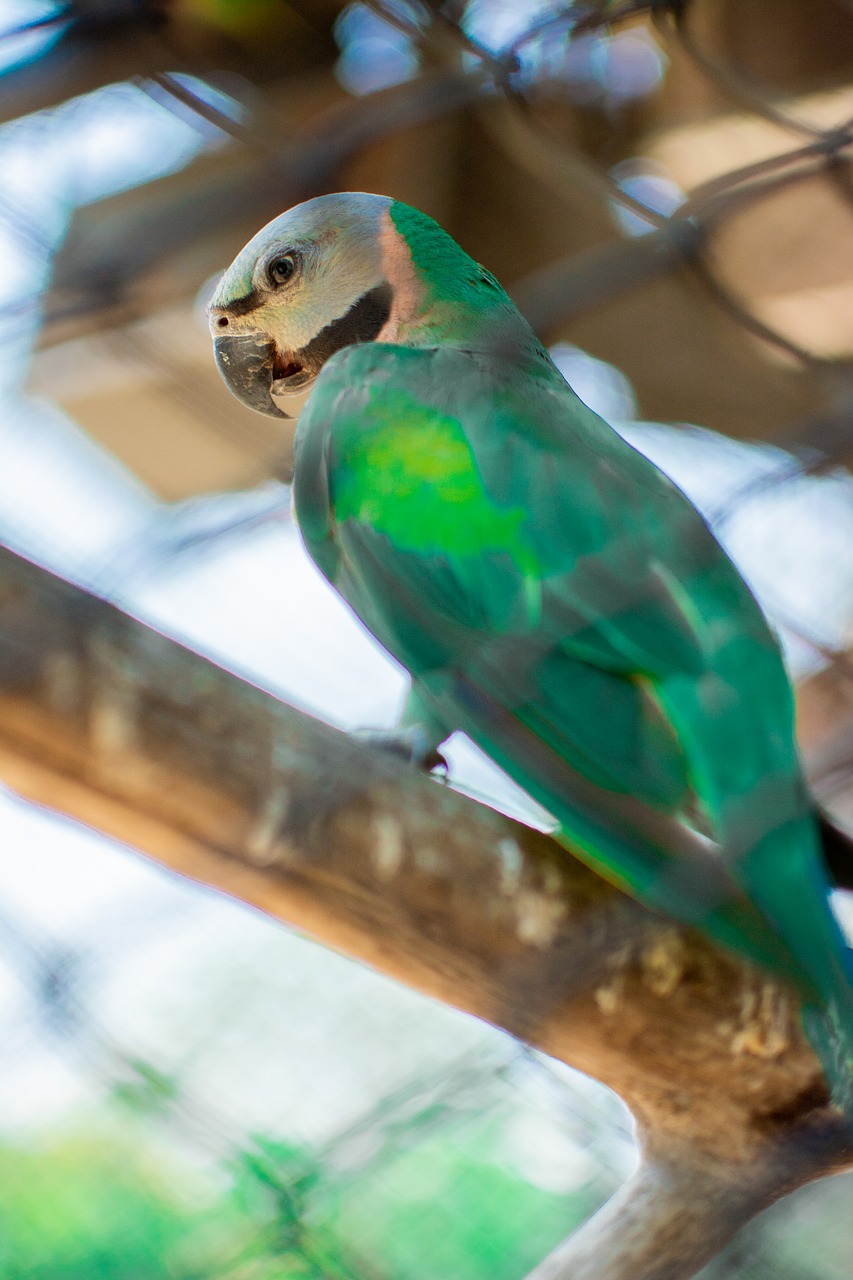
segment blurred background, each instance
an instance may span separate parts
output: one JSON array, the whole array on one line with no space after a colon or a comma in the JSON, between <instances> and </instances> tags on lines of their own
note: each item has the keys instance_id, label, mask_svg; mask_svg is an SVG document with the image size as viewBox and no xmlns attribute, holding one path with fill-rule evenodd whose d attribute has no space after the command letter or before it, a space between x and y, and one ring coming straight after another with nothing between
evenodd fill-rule
<instances>
[{"instance_id":1,"label":"blurred background","mask_svg":"<svg viewBox=\"0 0 853 1280\"><path fill-rule=\"evenodd\" d=\"M258 227L294 202L331 189L379 190L429 211L509 288L580 395L676 478L706 512L780 631L799 690L802 746L815 789L840 817L853 821L853 479L853 4L839 0L578 1L534 0L70 0L0 0L0 540L343 728L393 722L405 679L341 607L306 560L289 517L289 437L230 398L214 369L204 309L218 274ZM129 851L0 792L0 1275L6 1280L435 1280L517 1280L624 1180L635 1162L629 1115L608 1091L485 1026L394 985L233 902L168 874ZM708 1279L841 1280L850 1276L850 1176L810 1187L761 1217L704 1274ZM467 744L451 749L453 782L519 813L530 809Z\"/></svg>"}]
</instances>

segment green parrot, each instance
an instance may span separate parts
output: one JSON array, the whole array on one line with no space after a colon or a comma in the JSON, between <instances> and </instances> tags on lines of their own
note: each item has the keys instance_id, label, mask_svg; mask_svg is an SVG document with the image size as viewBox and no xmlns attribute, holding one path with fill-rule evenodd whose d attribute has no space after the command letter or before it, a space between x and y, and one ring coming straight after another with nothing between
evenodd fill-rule
<instances>
[{"instance_id":1,"label":"green parrot","mask_svg":"<svg viewBox=\"0 0 853 1280\"><path fill-rule=\"evenodd\" d=\"M242 250L217 287L209 313L219 371L237 398L263 413L288 417L301 408L295 443L293 506L309 554L347 604L412 677L411 690L398 741L423 763L454 730L462 730L559 821L557 837L602 875L656 910L696 927L800 986L807 1031L823 1061L836 1102L853 1112L853 962L832 912L815 807L800 770L794 733L792 692L776 639L741 577L692 504L659 470L578 399L498 282L429 217L385 196L346 192L310 200L272 220Z\"/></svg>"}]
</instances>

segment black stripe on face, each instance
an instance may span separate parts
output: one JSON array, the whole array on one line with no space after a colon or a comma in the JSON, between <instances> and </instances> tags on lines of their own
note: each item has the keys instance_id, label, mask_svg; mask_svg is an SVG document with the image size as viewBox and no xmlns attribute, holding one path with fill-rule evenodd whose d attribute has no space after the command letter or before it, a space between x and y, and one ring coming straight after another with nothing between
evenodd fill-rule
<instances>
[{"instance_id":1,"label":"black stripe on face","mask_svg":"<svg viewBox=\"0 0 853 1280\"><path fill-rule=\"evenodd\" d=\"M392 290L389 284L383 283L362 295L345 314L325 327L303 348L293 358L311 371L318 371L333 354L346 346L375 340L389 318L392 302Z\"/></svg>"},{"instance_id":2,"label":"black stripe on face","mask_svg":"<svg viewBox=\"0 0 853 1280\"><path fill-rule=\"evenodd\" d=\"M267 298L258 289L253 289L247 294L223 305L223 309L233 316L241 316L249 314L263 305Z\"/></svg>"}]
</instances>

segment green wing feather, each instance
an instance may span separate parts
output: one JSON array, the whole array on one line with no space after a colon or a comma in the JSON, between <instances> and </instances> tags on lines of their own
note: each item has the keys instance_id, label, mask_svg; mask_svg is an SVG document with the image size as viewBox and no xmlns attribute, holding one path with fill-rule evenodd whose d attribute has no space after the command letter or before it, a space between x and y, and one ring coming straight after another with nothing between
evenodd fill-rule
<instances>
[{"instance_id":1,"label":"green wing feather","mask_svg":"<svg viewBox=\"0 0 853 1280\"><path fill-rule=\"evenodd\" d=\"M829 909L815 827L795 748L792 695L776 642L746 586L694 508L662 474L581 403L553 367L541 377L525 376L491 358L447 346L424 349L373 344L343 351L325 366L299 427L295 490L297 515L311 555L380 642L407 667L423 700L449 729L461 728L557 817L564 837L600 872L657 908L702 927L759 961L798 978L829 1007L836 1080L848 1079L853 1037L853 991L843 939ZM705 829L717 844L709 856L688 829Z\"/></svg>"}]
</instances>

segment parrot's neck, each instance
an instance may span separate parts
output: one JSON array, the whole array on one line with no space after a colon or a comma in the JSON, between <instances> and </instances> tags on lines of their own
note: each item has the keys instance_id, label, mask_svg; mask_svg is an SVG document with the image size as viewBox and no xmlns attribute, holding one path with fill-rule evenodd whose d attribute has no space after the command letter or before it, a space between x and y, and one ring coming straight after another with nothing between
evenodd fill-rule
<instances>
[{"instance_id":1,"label":"parrot's neck","mask_svg":"<svg viewBox=\"0 0 853 1280\"><path fill-rule=\"evenodd\" d=\"M463 251L431 218L408 206L394 202L385 215L381 239L384 272L394 295L391 316L377 339L412 346L450 345L495 356L505 363L516 364L528 374L553 369L548 354L494 276Z\"/></svg>"}]
</instances>

